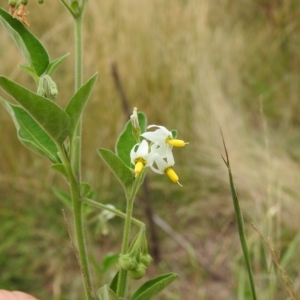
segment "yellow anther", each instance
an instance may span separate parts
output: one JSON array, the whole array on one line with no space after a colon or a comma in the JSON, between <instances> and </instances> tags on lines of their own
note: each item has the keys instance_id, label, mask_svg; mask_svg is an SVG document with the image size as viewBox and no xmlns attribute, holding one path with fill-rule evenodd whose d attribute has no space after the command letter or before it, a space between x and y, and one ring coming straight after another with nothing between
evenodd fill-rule
<instances>
[{"instance_id":1,"label":"yellow anther","mask_svg":"<svg viewBox=\"0 0 300 300\"><path fill-rule=\"evenodd\" d=\"M136 175L140 174L144 166L143 162L142 161L138 161L135 165L135 169L134 170L135 174L138 174Z\"/></svg>"},{"instance_id":2,"label":"yellow anther","mask_svg":"<svg viewBox=\"0 0 300 300\"><path fill-rule=\"evenodd\" d=\"M172 181L175 183L178 182L179 178L175 172L172 168L168 168L166 171L166 173L171 180Z\"/></svg>"},{"instance_id":3,"label":"yellow anther","mask_svg":"<svg viewBox=\"0 0 300 300\"><path fill-rule=\"evenodd\" d=\"M184 145L188 143L186 143L182 140L174 139L169 139L168 138L167 143L175 147L181 147L186 146Z\"/></svg>"}]
</instances>

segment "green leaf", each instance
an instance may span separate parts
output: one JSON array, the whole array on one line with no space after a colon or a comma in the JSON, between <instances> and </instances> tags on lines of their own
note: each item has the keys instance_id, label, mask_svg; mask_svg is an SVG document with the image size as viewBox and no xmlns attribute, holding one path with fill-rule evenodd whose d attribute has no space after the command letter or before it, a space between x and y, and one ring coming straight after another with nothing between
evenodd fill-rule
<instances>
[{"instance_id":1,"label":"green leaf","mask_svg":"<svg viewBox=\"0 0 300 300\"><path fill-rule=\"evenodd\" d=\"M97 79L97 72L91 79L82 86L80 88L75 94L71 100L70 101L66 109L66 113L70 116L70 127L69 136L72 138L75 132L76 128L78 124L84 108L89 98L92 91L94 85Z\"/></svg>"},{"instance_id":2,"label":"green leaf","mask_svg":"<svg viewBox=\"0 0 300 300\"><path fill-rule=\"evenodd\" d=\"M106 149L100 148L96 150L98 151L98 153L100 156L106 163L121 183L125 189L131 184L134 179L134 174L132 170L126 166L122 160L111 151Z\"/></svg>"},{"instance_id":3,"label":"green leaf","mask_svg":"<svg viewBox=\"0 0 300 300\"><path fill-rule=\"evenodd\" d=\"M34 69L28 66L22 65L18 66L34 79L37 84L38 84L39 80L39 76L36 73Z\"/></svg>"},{"instance_id":4,"label":"green leaf","mask_svg":"<svg viewBox=\"0 0 300 300\"><path fill-rule=\"evenodd\" d=\"M132 133L132 125L130 120L129 120L126 125L124 130L120 135L117 141L116 146L116 152L117 154L124 163L129 167L131 166L130 157L130 152L134 145L137 143ZM141 133L145 133L147 124L147 119L145 114L141 112L138 113L139 125L140 125Z\"/></svg>"},{"instance_id":5,"label":"green leaf","mask_svg":"<svg viewBox=\"0 0 300 300\"><path fill-rule=\"evenodd\" d=\"M60 163L55 164L51 165L51 169L59 173L64 176L67 181L69 180L68 175L68 174L64 165Z\"/></svg>"},{"instance_id":6,"label":"green leaf","mask_svg":"<svg viewBox=\"0 0 300 300\"><path fill-rule=\"evenodd\" d=\"M86 182L82 182L80 185L81 196L85 197L89 197L88 196L91 190L91 186L87 183Z\"/></svg>"},{"instance_id":7,"label":"green leaf","mask_svg":"<svg viewBox=\"0 0 300 300\"><path fill-rule=\"evenodd\" d=\"M119 275L119 271L117 271L111 282L110 287L110 289L116 293L117 293L117 288ZM119 258L119 255L118 256Z\"/></svg>"},{"instance_id":8,"label":"green leaf","mask_svg":"<svg viewBox=\"0 0 300 300\"><path fill-rule=\"evenodd\" d=\"M119 300L119 298L116 294L116 293L111 290L107 285L102 286L97 292L98 299L101 300Z\"/></svg>"},{"instance_id":9,"label":"green leaf","mask_svg":"<svg viewBox=\"0 0 300 300\"><path fill-rule=\"evenodd\" d=\"M114 266L115 266L118 261L119 257L119 254L109 254L105 255L101 262L100 267L102 272L104 272L108 270ZM113 290L111 286L109 287Z\"/></svg>"},{"instance_id":10,"label":"green leaf","mask_svg":"<svg viewBox=\"0 0 300 300\"><path fill-rule=\"evenodd\" d=\"M39 76L44 73L49 63L49 58L48 54L46 50L38 39L17 19L12 17L11 15L4 10L0 8L0 19L4 26L15 42L22 53L27 63L36 73Z\"/></svg>"},{"instance_id":11,"label":"green leaf","mask_svg":"<svg viewBox=\"0 0 300 300\"><path fill-rule=\"evenodd\" d=\"M64 55L49 63L49 64L45 72L47 75L51 76L56 70L65 60L69 55L71 53L68 53Z\"/></svg>"},{"instance_id":12,"label":"green leaf","mask_svg":"<svg viewBox=\"0 0 300 300\"><path fill-rule=\"evenodd\" d=\"M60 162L60 159L58 155L58 150L55 144L50 137L32 117L20 106L11 104L0 97L0 103L4 106L11 116L17 130L17 134L18 138L22 144L32 151L48 158L53 162Z\"/></svg>"},{"instance_id":13,"label":"green leaf","mask_svg":"<svg viewBox=\"0 0 300 300\"><path fill-rule=\"evenodd\" d=\"M59 189L55 188L54 190L53 188L54 193L63 204L70 209L72 209L72 200L70 196L66 193L63 191Z\"/></svg>"},{"instance_id":14,"label":"green leaf","mask_svg":"<svg viewBox=\"0 0 300 300\"><path fill-rule=\"evenodd\" d=\"M160 292L167 286L175 280L178 276L178 274L173 273L169 273L167 274L161 275L144 283L132 296L129 300L147 300L152 298Z\"/></svg>"},{"instance_id":15,"label":"green leaf","mask_svg":"<svg viewBox=\"0 0 300 300\"><path fill-rule=\"evenodd\" d=\"M55 141L61 144L65 139L68 133L69 127L69 118L67 114L59 107L53 102L28 90L14 82L3 76L0 76L0 86L26 110L31 116L48 134Z\"/></svg>"}]
</instances>

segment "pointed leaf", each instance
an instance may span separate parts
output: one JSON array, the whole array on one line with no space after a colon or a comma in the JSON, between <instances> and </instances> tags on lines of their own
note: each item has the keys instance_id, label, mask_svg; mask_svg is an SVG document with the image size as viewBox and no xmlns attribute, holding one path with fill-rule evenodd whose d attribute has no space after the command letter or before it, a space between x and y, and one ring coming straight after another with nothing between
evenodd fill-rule
<instances>
[{"instance_id":1,"label":"pointed leaf","mask_svg":"<svg viewBox=\"0 0 300 300\"><path fill-rule=\"evenodd\" d=\"M12 81L5 77L0 76L0 86L24 108L32 117L49 135L55 142L62 143L65 139L68 133L69 123L69 118L67 114L59 107L51 101L43 97L36 94Z\"/></svg>"},{"instance_id":2,"label":"pointed leaf","mask_svg":"<svg viewBox=\"0 0 300 300\"><path fill-rule=\"evenodd\" d=\"M51 169L59 173L64 176L67 181L69 180L68 177L68 175L66 169L64 165L60 163L55 164L51 165Z\"/></svg>"},{"instance_id":3,"label":"pointed leaf","mask_svg":"<svg viewBox=\"0 0 300 300\"><path fill-rule=\"evenodd\" d=\"M32 117L20 106L15 105L11 104L0 97L0 103L4 106L11 116L17 130L17 135L22 144L32 151L48 158L53 162L60 162L60 159L58 155L58 150L55 144L50 137Z\"/></svg>"},{"instance_id":4,"label":"pointed leaf","mask_svg":"<svg viewBox=\"0 0 300 300\"><path fill-rule=\"evenodd\" d=\"M51 76L56 70L65 60L69 55L71 53L66 53L66 54L49 63L49 64L45 72L47 75Z\"/></svg>"},{"instance_id":5,"label":"pointed leaf","mask_svg":"<svg viewBox=\"0 0 300 300\"><path fill-rule=\"evenodd\" d=\"M133 171L124 164L122 160L111 151L106 149L100 148L96 150L98 151L98 153L100 156L106 163L121 183L125 189L131 184L134 179L134 175Z\"/></svg>"},{"instance_id":6,"label":"pointed leaf","mask_svg":"<svg viewBox=\"0 0 300 300\"><path fill-rule=\"evenodd\" d=\"M161 275L144 283L132 296L129 300L146 300L151 299L160 292L167 286L175 280L178 276L178 274L173 273L169 273L167 274Z\"/></svg>"},{"instance_id":7,"label":"pointed leaf","mask_svg":"<svg viewBox=\"0 0 300 300\"><path fill-rule=\"evenodd\" d=\"M81 196L85 197L89 197L88 196L91 190L91 186L87 183L86 182L82 182L80 185Z\"/></svg>"},{"instance_id":8,"label":"pointed leaf","mask_svg":"<svg viewBox=\"0 0 300 300\"><path fill-rule=\"evenodd\" d=\"M110 285L110 289L116 293L117 293L117 288L119 275L119 271L117 271L117 272L112 280Z\"/></svg>"},{"instance_id":9,"label":"pointed leaf","mask_svg":"<svg viewBox=\"0 0 300 300\"><path fill-rule=\"evenodd\" d=\"M38 84L39 80L39 76L36 73L34 69L28 66L22 65L20 65L20 68L23 70L34 79L37 84Z\"/></svg>"},{"instance_id":10,"label":"pointed leaf","mask_svg":"<svg viewBox=\"0 0 300 300\"><path fill-rule=\"evenodd\" d=\"M0 9L0 20L3 24L6 29L13 39L22 53L27 63L31 68L35 70L36 74L39 76L44 73L49 63L49 57L47 52L41 43L18 19L12 17L11 15L1 8Z\"/></svg>"},{"instance_id":11,"label":"pointed leaf","mask_svg":"<svg viewBox=\"0 0 300 300\"><path fill-rule=\"evenodd\" d=\"M53 190L55 194L58 198L64 205L70 209L72 209L72 200L70 196L63 191L59 189L55 189L57 188L53 189Z\"/></svg>"},{"instance_id":12,"label":"pointed leaf","mask_svg":"<svg viewBox=\"0 0 300 300\"><path fill-rule=\"evenodd\" d=\"M126 125L124 130L120 135L117 141L116 146L116 152L117 154L125 164L129 167L131 166L130 157L130 152L133 147L136 143L136 141L132 133L132 125L130 120L129 120ZM145 114L139 111L138 115L139 123L141 131L143 134L146 130L147 123L147 119Z\"/></svg>"},{"instance_id":13,"label":"pointed leaf","mask_svg":"<svg viewBox=\"0 0 300 300\"><path fill-rule=\"evenodd\" d=\"M106 285L102 286L97 292L98 299L101 300L119 300L119 297Z\"/></svg>"},{"instance_id":14,"label":"pointed leaf","mask_svg":"<svg viewBox=\"0 0 300 300\"><path fill-rule=\"evenodd\" d=\"M104 272L108 270L117 263L120 255L118 254L109 254L105 255L101 262L100 266L99 267L101 268L102 272ZM111 286L109 287L113 290Z\"/></svg>"},{"instance_id":15,"label":"pointed leaf","mask_svg":"<svg viewBox=\"0 0 300 300\"><path fill-rule=\"evenodd\" d=\"M70 127L69 136L72 138L74 134L84 108L89 98L92 91L94 85L97 79L98 74L96 74L78 90L70 101L66 109L66 113L70 116Z\"/></svg>"}]
</instances>

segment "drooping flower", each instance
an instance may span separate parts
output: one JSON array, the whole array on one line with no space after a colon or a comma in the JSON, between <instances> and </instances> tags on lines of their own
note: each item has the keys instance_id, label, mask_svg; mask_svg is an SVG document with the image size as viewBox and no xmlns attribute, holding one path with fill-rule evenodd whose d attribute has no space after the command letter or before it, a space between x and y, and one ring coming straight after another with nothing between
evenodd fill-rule
<instances>
[{"instance_id":1,"label":"drooping flower","mask_svg":"<svg viewBox=\"0 0 300 300\"><path fill-rule=\"evenodd\" d=\"M148 140L154 143L159 143L162 147L163 145L168 146L171 148L174 146L177 147L181 147L185 146L186 143L182 140L177 139L173 139L172 132L163 126L155 125L151 125L147 127L147 129L155 127L159 128L152 132L146 132L140 135L142 136Z\"/></svg>"},{"instance_id":2,"label":"drooping flower","mask_svg":"<svg viewBox=\"0 0 300 300\"><path fill-rule=\"evenodd\" d=\"M154 153L154 163L156 163L150 166L153 171L159 174L167 174L171 181L175 183L177 183L181 186L178 175L174 171L173 167L175 163L171 148L166 148L166 152L165 159L160 155L158 153Z\"/></svg>"},{"instance_id":3,"label":"drooping flower","mask_svg":"<svg viewBox=\"0 0 300 300\"><path fill-rule=\"evenodd\" d=\"M130 153L131 162L135 167L134 171L137 175L141 173L142 169L147 166L150 166L153 162L154 157L152 152L150 151L149 153L149 148L148 144L146 140L143 140L140 144L136 144L132 149Z\"/></svg>"}]
</instances>

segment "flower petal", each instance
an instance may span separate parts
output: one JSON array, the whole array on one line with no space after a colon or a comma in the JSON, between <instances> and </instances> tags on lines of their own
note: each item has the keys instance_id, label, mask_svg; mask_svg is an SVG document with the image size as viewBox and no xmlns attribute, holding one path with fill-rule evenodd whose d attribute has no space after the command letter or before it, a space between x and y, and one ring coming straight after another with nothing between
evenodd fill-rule
<instances>
[{"instance_id":1,"label":"flower petal","mask_svg":"<svg viewBox=\"0 0 300 300\"><path fill-rule=\"evenodd\" d=\"M131 150L130 154L131 162L133 165L135 164L134 161L137 157L136 152L138 151L135 151L136 147L140 144L135 144Z\"/></svg>"},{"instance_id":2,"label":"flower petal","mask_svg":"<svg viewBox=\"0 0 300 300\"><path fill-rule=\"evenodd\" d=\"M166 161L160 156L157 154L156 153L154 157L154 161L156 164L157 168L155 168L152 164L151 169L155 172L160 174L164 174L165 169L169 166L168 165Z\"/></svg>"},{"instance_id":3,"label":"flower petal","mask_svg":"<svg viewBox=\"0 0 300 300\"><path fill-rule=\"evenodd\" d=\"M174 166L175 163L173 154L170 148L167 147L166 150L166 157L168 166Z\"/></svg>"},{"instance_id":4,"label":"flower petal","mask_svg":"<svg viewBox=\"0 0 300 300\"><path fill-rule=\"evenodd\" d=\"M136 153L138 157L143 157L143 158L148 155L148 144L146 140L143 140L139 146L139 147Z\"/></svg>"},{"instance_id":5,"label":"flower petal","mask_svg":"<svg viewBox=\"0 0 300 300\"><path fill-rule=\"evenodd\" d=\"M150 141L155 143L160 142L165 142L165 141L167 137L163 131L159 129L155 130L157 131L151 132L146 132L142 134L141 135L141 136Z\"/></svg>"}]
</instances>

